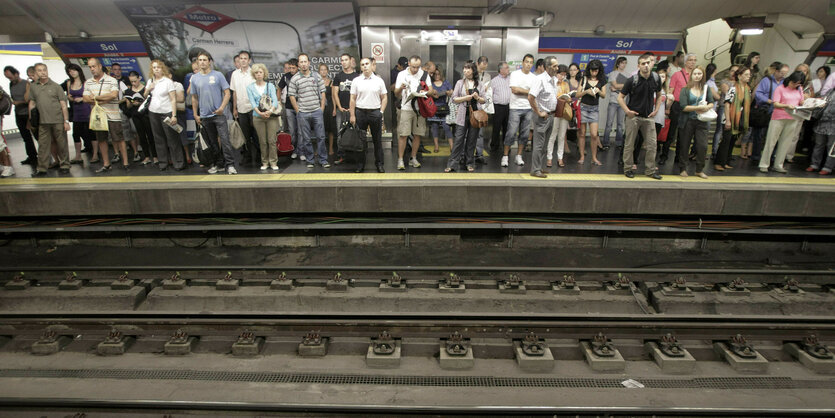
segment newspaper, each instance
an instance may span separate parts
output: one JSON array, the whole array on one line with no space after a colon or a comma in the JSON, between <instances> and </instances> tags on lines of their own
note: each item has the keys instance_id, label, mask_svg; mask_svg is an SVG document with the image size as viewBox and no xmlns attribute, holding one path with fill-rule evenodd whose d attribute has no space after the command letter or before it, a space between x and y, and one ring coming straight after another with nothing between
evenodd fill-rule
<instances>
[{"instance_id":1,"label":"newspaper","mask_svg":"<svg viewBox=\"0 0 835 418\"><path fill-rule=\"evenodd\" d=\"M801 105L797 107L793 110L789 110L788 113L792 116L799 120L810 120L812 116L813 111L816 109L825 107L827 103L825 99L815 98L807 98Z\"/></svg>"}]
</instances>

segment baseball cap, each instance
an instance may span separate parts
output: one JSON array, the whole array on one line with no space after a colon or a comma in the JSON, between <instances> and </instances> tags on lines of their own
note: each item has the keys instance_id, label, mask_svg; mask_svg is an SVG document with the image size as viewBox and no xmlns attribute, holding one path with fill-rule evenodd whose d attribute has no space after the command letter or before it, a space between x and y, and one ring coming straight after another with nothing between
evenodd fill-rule
<instances>
[{"instance_id":1,"label":"baseball cap","mask_svg":"<svg viewBox=\"0 0 835 418\"><path fill-rule=\"evenodd\" d=\"M408 59L405 57L401 56L398 60L398 65L402 66L404 67L408 65Z\"/></svg>"}]
</instances>

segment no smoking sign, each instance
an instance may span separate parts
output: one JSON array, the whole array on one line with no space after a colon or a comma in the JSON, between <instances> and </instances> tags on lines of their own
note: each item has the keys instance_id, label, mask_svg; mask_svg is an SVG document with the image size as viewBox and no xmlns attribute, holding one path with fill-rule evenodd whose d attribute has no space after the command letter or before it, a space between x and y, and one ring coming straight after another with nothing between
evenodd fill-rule
<instances>
[{"instance_id":1,"label":"no smoking sign","mask_svg":"<svg viewBox=\"0 0 835 418\"><path fill-rule=\"evenodd\" d=\"M384 43L371 43L371 55L377 63L385 63L385 48Z\"/></svg>"}]
</instances>

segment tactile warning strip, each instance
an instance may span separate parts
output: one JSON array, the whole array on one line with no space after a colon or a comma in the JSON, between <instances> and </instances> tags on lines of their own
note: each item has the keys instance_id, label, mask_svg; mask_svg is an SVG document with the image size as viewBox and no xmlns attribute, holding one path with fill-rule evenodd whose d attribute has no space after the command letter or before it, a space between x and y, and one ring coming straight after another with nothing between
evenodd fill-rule
<instances>
[{"instance_id":1,"label":"tactile warning strip","mask_svg":"<svg viewBox=\"0 0 835 418\"><path fill-rule=\"evenodd\" d=\"M355 385L384 385L450 387L521 387L544 388L626 388L621 379L599 378L526 377L522 378L479 376L427 376L285 373L177 370L141 370L119 369L100 370L86 369L45 369L41 370L25 369L0 369L0 378L116 379L224 381L231 382ZM657 389L835 389L835 380L796 380L786 377L716 377L714 378L664 379L652 378L648 379L632 378L646 388Z\"/></svg>"}]
</instances>

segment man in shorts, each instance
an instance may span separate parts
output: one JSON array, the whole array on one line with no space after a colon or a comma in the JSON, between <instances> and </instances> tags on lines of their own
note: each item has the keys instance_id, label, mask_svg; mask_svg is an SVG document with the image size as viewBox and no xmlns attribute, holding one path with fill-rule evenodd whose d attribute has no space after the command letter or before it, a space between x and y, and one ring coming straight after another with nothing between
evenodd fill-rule
<instances>
[{"instance_id":1,"label":"man in shorts","mask_svg":"<svg viewBox=\"0 0 835 418\"><path fill-rule=\"evenodd\" d=\"M426 85L428 89L427 97L433 93L433 84L427 73L421 68L421 58L413 55L409 60L409 66L398 74L395 84L395 95L401 95L400 112L398 119L398 132L399 136L397 169L402 171L406 169L403 159L408 136L412 134L413 140L411 146L412 150L409 165L418 169L421 165L416 158L420 145L420 137L426 134L426 120L416 109L418 103L414 103L410 93L419 91L422 80Z\"/></svg>"}]
</instances>

